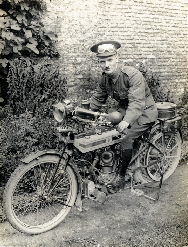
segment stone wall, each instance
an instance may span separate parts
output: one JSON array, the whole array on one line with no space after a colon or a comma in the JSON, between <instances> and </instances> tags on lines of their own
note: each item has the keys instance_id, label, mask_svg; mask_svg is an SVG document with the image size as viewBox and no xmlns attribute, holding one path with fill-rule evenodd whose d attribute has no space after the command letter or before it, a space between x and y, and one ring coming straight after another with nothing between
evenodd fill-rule
<instances>
[{"instance_id":1,"label":"stone wall","mask_svg":"<svg viewBox=\"0 0 188 247\"><path fill-rule=\"evenodd\" d=\"M138 62L145 60L150 68L159 75L160 84L164 85L164 90L170 91L170 99L175 102L179 102L180 97L183 92L185 87L188 88L187 56L188 52L188 4L187 0L50 0L46 0L47 4L47 10L44 16L44 21L45 27L49 30L55 31L58 35L57 43L60 54L60 58L58 62L63 76L67 78L70 92L76 92L76 86L90 81L96 83L100 75L100 70L98 67L95 55L90 52L90 47L97 42L104 40L114 40L119 41L122 45L119 52L121 61L132 59Z\"/></svg>"}]
</instances>

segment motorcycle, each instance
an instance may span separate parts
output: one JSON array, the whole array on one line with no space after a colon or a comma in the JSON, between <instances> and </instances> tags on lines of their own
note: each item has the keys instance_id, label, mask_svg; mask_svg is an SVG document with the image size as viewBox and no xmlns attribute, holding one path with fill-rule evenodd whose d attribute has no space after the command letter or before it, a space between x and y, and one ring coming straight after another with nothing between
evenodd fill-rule
<instances>
[{"instance_id":1,"label":"motorcycle","mask_svg":"<svg viewBox=\"0 0 188 247\"><path fill-rule=\"evenodd\" d=\"M121 151L121 147L120 143L124 135L116 130L117 124L121 121L121 117L117 113L107 114L92 111L88 109L84 103L81 107L74 107L70 101L66 100L62 103L55 104L53 112L55 118L59 123L58 131L60 146L60 150L45 150L32 153L22 160L22 164L14 172L7 183L4 193L4 206L8 221L13 227L22 232L30 234L37 234L45 232L52 229L65 219L73 206L75 205L82 211L82 202L85 197L100 203L104 203L108 194L113 192L108 190L108 185L116 176L120 168ZM157 103L159 115L157 122L135 141L133 150L133 156L128 168L127 173L131 180L131 189L136 192L135 186L141 184L149 187L149 183L157 183L159 187L175 170L179 162L181 153L181 117L177 115L176 105L168 102ZM77 125L76 129L72 127Z\"/></svg>"}]
</instances>

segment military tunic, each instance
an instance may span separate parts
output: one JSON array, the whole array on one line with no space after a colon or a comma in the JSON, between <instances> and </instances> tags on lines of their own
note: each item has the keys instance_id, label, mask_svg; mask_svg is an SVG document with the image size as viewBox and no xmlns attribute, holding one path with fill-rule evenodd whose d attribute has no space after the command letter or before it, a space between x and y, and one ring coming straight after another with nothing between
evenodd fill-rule
<instances>
[{"instance_id":1,"label":"military tunic","mask_svg":"<svg viewBox=\"0 0 188 247\"><path fill-rule=\"evenodd\" d=\"M134 139L141 135L150 125L157 120L158 113L157 108L152 95L146 81L143 76L141 72L134 68L129 66L123 66L120 68L118 68L115 78L111 78L110 76L105 73L103 73L99 84L96 91L93 95L90 100L90 106L92 110L99 110L104 103L105 103L109 95L110 96L117 101L119 106L118 109L123 115L123 120L127 122L131 126L124 141L124 148L131 148L133 143Z\"/></svg>"}]
</instances>

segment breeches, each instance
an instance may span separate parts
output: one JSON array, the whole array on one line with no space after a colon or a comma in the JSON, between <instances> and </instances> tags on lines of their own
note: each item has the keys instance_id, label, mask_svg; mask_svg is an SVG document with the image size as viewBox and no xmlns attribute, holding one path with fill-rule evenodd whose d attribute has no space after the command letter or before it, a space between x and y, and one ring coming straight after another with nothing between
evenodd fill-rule
<instances>
[{"instance_id":1,"label":"breeches","mask_svg":"<svg viewBox=\"0 0 188 247\"><path fill-rule=\"evenodd\" d=\"M151 123L147 123L142 125L138 124L137 120L131 127L130 129L127 129L127 134L123 139L121 143L122 148L123 150L126 149L132 149L133 147L134 140L143 134L148 128L154 124L153 122Z\"/></svg>"}]
</instances>

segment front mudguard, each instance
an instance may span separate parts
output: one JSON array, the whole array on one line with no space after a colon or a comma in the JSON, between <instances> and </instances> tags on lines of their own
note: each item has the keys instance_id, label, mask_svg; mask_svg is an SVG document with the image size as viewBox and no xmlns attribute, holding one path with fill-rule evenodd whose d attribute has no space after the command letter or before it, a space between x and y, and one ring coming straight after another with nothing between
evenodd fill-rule
<instances>
[{"instance_id":1,"label":"front mudguard","mask_svg":"<svg viewBox=\"0 0 188 247\"><path fill-rule=\"evenodd\" d=\"M28 155L28 156L21 160L23 162L21 163L27 164L36 159L36 160L45 155L55 155L59 156L60 159L61 154L62 153L53 149L50 150L46 150L34 152ZM82 181L81 177L77 168L72 162L68 162L69 165L73 170L76 176L78 185L78 194L80 194L82 190L82 184L81 180Z\"/></svg>"},{"instance_id":2,"label":"front mudguard","mask_svg":"<svg viewBox=\"0 0 188 247\"><path fill-rule=\"evenodd\" d=\"M53 150L46 150L34 152L28 155L28 156L21 160L23 163L27 164L34 160L39 158L40 157L45 155L49 155L51 154L60 156L60 152L57 151L52 149Z\"/></svg>"}]
</instances>

